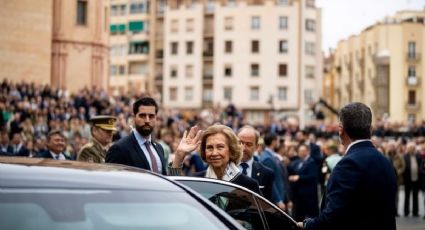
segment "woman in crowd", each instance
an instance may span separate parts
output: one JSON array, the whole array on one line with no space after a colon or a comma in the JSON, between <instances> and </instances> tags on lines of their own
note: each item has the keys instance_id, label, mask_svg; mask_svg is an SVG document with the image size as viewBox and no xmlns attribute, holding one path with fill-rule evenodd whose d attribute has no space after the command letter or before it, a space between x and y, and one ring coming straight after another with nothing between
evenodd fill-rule
<instances>
[{"instance_id":1,"label":"woman in crowd","mask_svg":"<svg viewBox=\"0 0 425 230\"><path fill-rule=\"evenodd\" d=\"M169 169L171 175L181 175L181 166L185 155L189 154L194 151L200 146L199 150L201 157L208 165L208 169L195 175L197 176L211 178L228 181L242 186L260 194L258 183L254 180L240 172L238 165L242 157L242 152L236 136L232 129L226 126L217 124L209 127L201 134L201 132L197 126L191 128L188 134L185 132L181 141L177 148L175 156L172 165Z\"/></svg>"}]
</instances>

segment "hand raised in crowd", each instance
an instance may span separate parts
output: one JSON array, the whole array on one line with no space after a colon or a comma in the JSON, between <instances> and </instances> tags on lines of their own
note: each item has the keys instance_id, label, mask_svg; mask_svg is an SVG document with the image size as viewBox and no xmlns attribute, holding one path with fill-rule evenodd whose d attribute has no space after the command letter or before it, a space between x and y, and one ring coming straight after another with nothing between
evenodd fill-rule
<instances>
[{"instance_id":1,"label":"hand raised in crowd","mask_svg":"<svg viewBox=\"0 0 425 230\"><path fill-rule=\"evenodd\" d=\"M193 126L190 130L189 132L185 131L181 140L176 150L175 157L173 161L172 167L181 167L181 163L183 162L184 157L188 154L189 154L198 148L201 142L201 139L200 139L202 131L198 126Z\"/></svg>"}]
</instances>

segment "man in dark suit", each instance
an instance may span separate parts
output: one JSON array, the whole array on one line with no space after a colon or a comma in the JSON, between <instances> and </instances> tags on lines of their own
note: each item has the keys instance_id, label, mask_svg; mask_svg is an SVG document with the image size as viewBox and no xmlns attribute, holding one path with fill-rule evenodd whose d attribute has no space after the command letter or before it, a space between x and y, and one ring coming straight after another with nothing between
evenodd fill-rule
<instances>
[{"instance_id":1,"label":"man in dark suit","mask_svg":"<svg viewBox=\"0 0 425 230\"><path fill-rule=\"evenodd\" d=\"M253 155L258 146L259 132L252 127L247 125L239 129L237 136L238 136L240 145L241 145L243 153L242 160L239 166L241 172L257 181L260 187L260 189L264 197L273 203L272 195L274 175L273 171L269 168L262 164L254 160Z\"/></svg>"},{"instance_id":2,"label":"man in dark suit","mask_svg":"<svg viewBox=\"0 0 425 230\"><path fill-rule=\"evenodd\" d=\"M155 100L150 97L144 97L137 100L133 105L134 124L135 126L129 135L121 139L110 147L106 155L105 163L114 163L137 167L140 168L150 170L165 175L167 174L166 167L166 163L164 159L164 151L161 145L153 140L151 134L155 127L158 110L158 106Z\"/></svg>"},{"instance_id":3,"label":"man in dark suit","mask_svg":"<svg viewBox=\"0 0 425 230\"><path fill-rule=\"evenodd\" d=\"M298 148L298 154L299 158L290 164L294 175L290 175L288 179L291 183L291 187L293 196L294 208L294 219L300 221L308 217L312 218L317 216L319 212L318 198L317 181L318 181L317 174L317 168L316 163L312 157L310 157L310 151L309 146L305 144L301 144Z\"/></svg>"},{"instance_id":4,"label":"man in dark suit","mask_svg":"<svg viewBox=\"0 0 425 230\"><path fill-rule=\"evenodd\" d=\"M361 103L351 103L342 108L340 112L340 120L339 135L343 145L347 147L346 154L339 162L334 169L328 182L325 208L319 216L313 219L307 219L302 223L298 223L298 226L308 229L325 229L329 230L338 229L343 229L347 230L356 229L377 229L396 230L396 209L394 201L396 194L397 184L394 170L390 162L374 146L370 140L371 136L371 130L372 114L370 108Z\"/></svg>"},{"instance_id":5,"label":"man in dark suit","mask_svg":"<svg viewBox=\"0 0 425 230\"><path fill-rule=\"evenodd\" d=\"M0 157L1 155L5 156L9 156L12 155L13 149L9 144L9 135L7 131L1 131L0 136Z\"/></svg>"},{"instance_id":6,"label":"man in dark suit","mask_svg":"<svg viewBox=\"0 0 425 230\"><path fill-rule=\"evenodd\" d=\"M29 151L25 146L24 142L22 141L22 137L21 133L12 133L11 138L11 147L12 153L11 151L11 156L21 156L28 157L29 155Z\"/></svg>"},{"instance_id":7,"label":"man in dark suit","mask_svg":"<svg viewBox=\"0 0 425 230\"><path fill-rule=\"evenodd\" d=\"M38 153L36 157L41 158L45 158L59 160L72 160L68 156L64 154L64 152L66 148L66 143L65 138L63 134L60 130L53 130L47 134L47 141L46 145L48 149L39 153Z\"/></svg>"}]
</instances>

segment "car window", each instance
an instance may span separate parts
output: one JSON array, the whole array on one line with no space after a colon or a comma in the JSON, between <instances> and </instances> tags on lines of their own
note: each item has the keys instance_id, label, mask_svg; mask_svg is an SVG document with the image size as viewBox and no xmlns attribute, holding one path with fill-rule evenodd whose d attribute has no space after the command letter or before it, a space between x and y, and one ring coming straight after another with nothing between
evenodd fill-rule
<instances>
[{"instance_id":1,"label":"car window","mask_svg":"<svg viewBox=\"0 0 425 230\"><path fill-rule=\"evenodd\" d=\"M182 181L178 181L188 186L196 191L214 203L219 207L225 211L247 229L264 229L262 218L254 197L249 193L243 190L239 189L229 186L215 183L211 182L201 181Z\"/></svg>"},{"instance_id":2,"label":"car window","mask_svg":"<svg viewBox=\"0 0 425 230\"><path fill-rule=\"evenodd\" d=\"M267 221L266 221L269 228L269 229L274 230L281 230L298 229L295 223L288 217L275 207L271 205L263 200L259 198L258 197L257 202L263 211L265 217Z\"/></svg>"},{"instance_id":3,"label":"car window","mask_svg":"<svg viewBox=\"0 0 425 230\"><path fill-rule=\"evenodd\" d=\"M65 230L72 229L93 230L97 229L101 230L118 229L122 230L147 229L180 229L184 230L191 229L228 229L225 225L205 207L186 193L180 192L140 191L103 191L95 190L89 191L85 190L27 189L0 189L0 229L17 230L32 229L41 230L58 229Z\"/></svg>"}]
</instances>

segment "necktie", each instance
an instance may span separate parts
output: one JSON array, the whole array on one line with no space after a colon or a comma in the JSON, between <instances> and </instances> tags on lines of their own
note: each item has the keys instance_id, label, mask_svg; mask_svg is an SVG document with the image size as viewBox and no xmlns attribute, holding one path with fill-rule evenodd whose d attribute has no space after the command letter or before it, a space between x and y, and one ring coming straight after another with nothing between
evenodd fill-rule
<instances>
[{"instance_id":1,"label":"necktie","mask_svg":"<svg viewBox=\"0 0 425 230\"><path fill-rule=\"evenodd\" d=\"M249 167L247 163L243 162L239 165L243 168L241 169L243 169L242 172L244 175L247 175L247 168Z\"/></svg>"},{"instance_id":2,"label":"necktie","mask_svg":"<svg viewBox=\"0 0 425 230\"><path fill-rule=\"evenodd\" d=\"M147 141L145 142L145 146L149 154L150 160L151 158L152 170L154 172L159 173L158 167L157 163L156 158L153 153L150 147L150 143L151 142Z\"/></svg>"}]
</instances>

